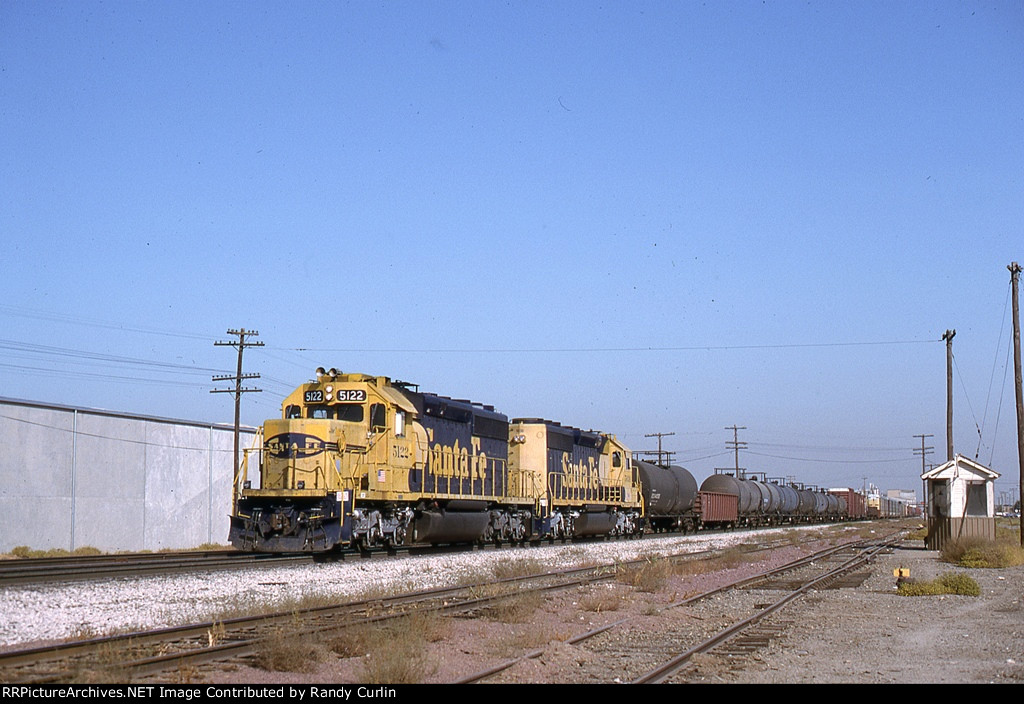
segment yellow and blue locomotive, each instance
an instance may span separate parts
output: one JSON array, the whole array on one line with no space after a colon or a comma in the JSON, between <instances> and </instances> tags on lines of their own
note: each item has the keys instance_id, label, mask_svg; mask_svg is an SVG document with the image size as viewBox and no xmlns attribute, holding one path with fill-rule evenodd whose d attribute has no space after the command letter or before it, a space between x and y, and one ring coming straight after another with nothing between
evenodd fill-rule
<instances>
[{"instance_id":1,"label":"yellow and blue locomotive","mask_svg":"<svg viewBox=\"0 0 1024 704\"><path fill-rule=\"evenodd\" d=\"M262 551L326 551L351 547L398 546L407 543L508 542L512 543L587 535L638 535L642 530L643 503L637 474L628 451L612 436L535 419L511 421L492 407L418 391L415 385L362 374L344 374L319 368L316 380L303 384L284 400L282 418L265 421L259 461L260 487L251 489L244 469L231 521L229 541L240 549Z\"/></svg>"}]
</instances>

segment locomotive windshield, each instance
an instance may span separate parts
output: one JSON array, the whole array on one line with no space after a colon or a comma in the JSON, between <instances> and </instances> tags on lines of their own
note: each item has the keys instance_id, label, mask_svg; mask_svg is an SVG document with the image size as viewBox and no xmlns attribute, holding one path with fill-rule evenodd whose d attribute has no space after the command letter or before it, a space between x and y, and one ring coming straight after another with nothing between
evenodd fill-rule
<instances>
[{"instance_id":1,"label":"locomotive windshield","mask_svg":"<svg viewBox=\"0 0 1024 704\"><path fill-rule=\"evenodd\" d=\"M360 404L339 404L334 406L318 405L306 406L306 417L312 419L320 419L335 420L358 423L363 421L364 417L364 407Z\"/></svg>"}]
</instances>

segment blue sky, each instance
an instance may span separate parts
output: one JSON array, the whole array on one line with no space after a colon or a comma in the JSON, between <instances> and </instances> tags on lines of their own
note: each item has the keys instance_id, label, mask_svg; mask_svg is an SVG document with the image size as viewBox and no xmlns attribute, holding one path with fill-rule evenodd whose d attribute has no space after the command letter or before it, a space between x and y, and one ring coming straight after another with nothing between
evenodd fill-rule
<instances>
[{"instance_id":1,"label":"blue sky","mask_svg":"<svg viewBox=\"0 0 1024 704\"><path fill-rule=\"evenodd\" d=\"M1017 473L1007 299L1010 261L1024 261L1024 7L1018 2L330 2L5 2L0 3L0 293L0 396L202 420L231 421L231 396L211 393L211 374L234 373L234 351L214 344L230 328L258 329L265 348L246 351L245 371L262 374L263 393L243 397L243 421L254 425L278 413L280 399L321 365L414 381L426 390L494 405L509 416L539 416L616 433L633 449L652 448L646 433L675 432L665 443L700 480L732 462L726 426L744 425L742 466L819 485L920 489L916 434L934 434L932 462L945 458L945 329L955 328L955 449L1003 472L997 491L1015 488Z\"/></svg>"}]
</instances>

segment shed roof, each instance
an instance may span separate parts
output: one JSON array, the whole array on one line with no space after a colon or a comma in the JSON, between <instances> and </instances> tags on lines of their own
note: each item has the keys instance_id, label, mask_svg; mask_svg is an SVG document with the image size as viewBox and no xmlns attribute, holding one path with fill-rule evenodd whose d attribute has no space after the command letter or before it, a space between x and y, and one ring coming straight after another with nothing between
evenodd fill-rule
<instances>
[{"instance_id":1,"label":"shed roof","mask_svg":"<svg viewBox=\"0 0 1024 704\"><path fill-rule=\"evenodd\" d=\"M1000 474L985 466L962 455L956 454L954 459L931 469L921 475L921 479L925 480L932 479L945 479L961 477L965 473L973 474L987 480L995 480Z\"/></svg>"}]
</instances>

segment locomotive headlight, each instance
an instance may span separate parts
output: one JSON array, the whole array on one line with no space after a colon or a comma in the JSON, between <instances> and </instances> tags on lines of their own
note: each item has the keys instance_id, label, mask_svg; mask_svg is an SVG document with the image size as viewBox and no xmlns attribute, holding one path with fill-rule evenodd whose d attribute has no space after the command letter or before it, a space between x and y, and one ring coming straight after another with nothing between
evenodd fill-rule
<instances>
[{"instance_id":1,"label":"locomotive headlight","mask_svg":"<svg viewBox=\"0 0 1024 704\"><path fill-rule=\"evenodd\" d=\"M326 395L326 399L327 401L331 401L333 397L333 394L329 392Z\"/></svg>"},{"instance_id":2,"label":"locomotive headlight","mask_svg":"<svg viewBox=\"0 0 1024 704\"><path fill-rule=\"evenodd\" d=\"M329 394L333 392L333 387L332 385L328 385L325 387L325 391Z\"/></svg>"}]
</instances>

